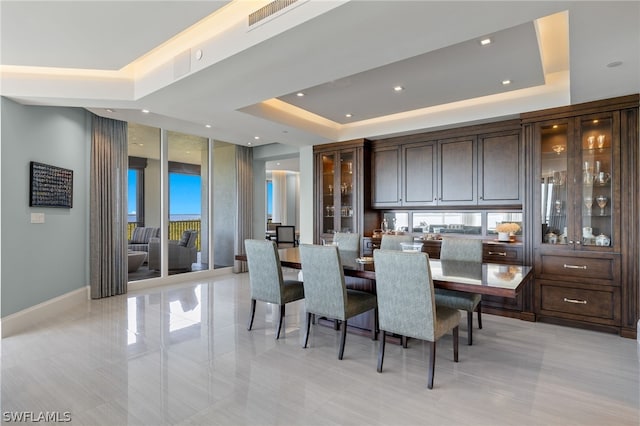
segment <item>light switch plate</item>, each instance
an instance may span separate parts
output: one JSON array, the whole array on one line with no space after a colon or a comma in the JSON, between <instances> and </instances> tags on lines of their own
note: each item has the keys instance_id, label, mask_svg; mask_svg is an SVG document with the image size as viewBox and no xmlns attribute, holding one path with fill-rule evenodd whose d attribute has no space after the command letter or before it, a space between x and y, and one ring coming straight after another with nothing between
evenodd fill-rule
<instances>
[{"instance_id":1,"label":"light switch plate","mask_svg":"<svg viewBox=\"0 0 640 426\"><path fill-rule=\"evenodd\" d=\"M42 224L40 223L45 223L45 214L43 213L31 213L31 223L37 223Z\"/></svg>"}]
</instances>

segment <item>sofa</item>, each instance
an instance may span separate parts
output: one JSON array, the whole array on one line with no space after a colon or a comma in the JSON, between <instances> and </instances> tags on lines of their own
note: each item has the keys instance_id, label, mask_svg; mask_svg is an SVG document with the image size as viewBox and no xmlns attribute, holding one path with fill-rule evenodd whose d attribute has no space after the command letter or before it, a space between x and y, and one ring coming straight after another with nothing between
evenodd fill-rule
<instances>
[{"instance_id":1,"label":"sofa","mask_svg":"<svg viewBox=\"0 0 640 426\"><path fill-rule=\"evenodd\" d=\"M197 262L197 253L196 242L198 235L198 231L192 230L188 230L183 232L182 236L180 240L168 240L168 270L182 270L191 271L193 263ZM159 238L152 238L149 243L149 247L148 266L150 270L161 270L161 242Z\"/></svg>"},{"instance_id":2,"label":"sofa","mask_svg":"<svg viewBox=\"0 0 640 426\"><path fill-rule=\"evenodd\" d=\"M128 242L128 251L143 251L148 253L149 249L149 242L151 238L160 238L160 227L137 227L133 230L131 238Z\"/></svg>"}]
</instances>

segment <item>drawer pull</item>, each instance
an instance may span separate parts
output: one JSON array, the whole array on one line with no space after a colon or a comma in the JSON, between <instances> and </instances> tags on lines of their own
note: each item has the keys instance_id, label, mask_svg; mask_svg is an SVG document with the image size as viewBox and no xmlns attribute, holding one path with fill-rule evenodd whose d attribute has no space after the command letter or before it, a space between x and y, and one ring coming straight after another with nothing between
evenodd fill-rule
<instances>
[{"instance_id":1,"label":"drawer pull","mask_svg":"<svg viewBox=\"0 0 640 426\"><path fill-rule=\"evenodd\" d=\"M506 258L507 254L506 252L497 252L489 251L488 254L490 255L494 255L505 256Z\"/></svg>"},{"instance_id":2,"label":"drawer pull","mask_svg":"<svg viewBox=\"0 0 640 426\"><path fill-rule=\"evenodd\" d=\"M563 301L568 303L581 304L587 304L587 301L585 300L572 299L564 298Z\"/></svg>"},{"instance_id":3,"label":"drawer pull","mask_svg":"<svg viewBox=\"0 0 640 426\"><path fill-rule=\"evenodd\" d=\"M567 269L581 269L586 270L587 268L586 264L581 266L575 265L564 264L563 267Z\"/></svg>"}]
</instances>

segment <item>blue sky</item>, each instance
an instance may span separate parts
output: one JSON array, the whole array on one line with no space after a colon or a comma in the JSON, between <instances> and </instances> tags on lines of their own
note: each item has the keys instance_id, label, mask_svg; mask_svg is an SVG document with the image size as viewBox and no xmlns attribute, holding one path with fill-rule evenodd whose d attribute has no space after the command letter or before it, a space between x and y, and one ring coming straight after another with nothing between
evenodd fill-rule
<instances>
[{"instance_id":1,"label":"blue sky","mask_svg":"<svg viewBox=\"0 0 640 426\"><path fill-rule=\"evenodd\" d=\"M169 185L170 214L200 214L201 210L201 177L198 175L191 175L171 173L169 176ZM136 203L136 174L134 170L129 170L128 177L128 207L127 212L134 215L137 208Z\"/></svg>"}]
</instances>

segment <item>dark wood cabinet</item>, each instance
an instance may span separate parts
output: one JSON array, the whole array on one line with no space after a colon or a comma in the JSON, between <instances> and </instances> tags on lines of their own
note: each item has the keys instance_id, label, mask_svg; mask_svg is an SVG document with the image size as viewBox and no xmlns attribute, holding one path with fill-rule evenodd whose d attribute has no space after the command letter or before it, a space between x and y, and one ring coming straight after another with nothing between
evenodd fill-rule
<instances>
[{"instance_id":1,"label":"dark wood cabinet","mask_svg":"<svg viewBox=\"0 0 640 426\"><path fill-rule=\"evenodd\" d=\"M373 163L372 167L375 172L373 177L372 190L373 197L372 199L373 207L382 208L390 208L397 207L402 205L401 187L401 179L402 175L401 166L401 148L398 146L385 146L380 148L375 149L373 155Z\"/></svg>"},{"instance_id":2,"label":"dark wood cabinet","mask_svg":"<svg viewBox=\"0 0 640 426\"><path fill-rule=\"evenodd\" d=\"M481 135L478 138L478 204L487 206L492 205L499 205L522 204L522 193L524 185L524 170L523 163L521 134L520 129L504 133Z\"/></svg>"},{"instance_id":3,"label":"dark wood cabinet","mask_svg":"<svg viewBox=\"0 0 640 426\"><path fill-rule=\"evenodd\" d=\"M429 206L433 206L437 204L436 182L436 144L432 142L409 144L402 146L402 185L401 204L419 207Z\"/></svg>"},{"instance_id":4,"label":"dark wood cabinet","mask_svg":"<svg viewBox=\"0 0 640 426\"><path fill-rule=\"evenodd\" d=\"M535 160L527 181L532 194L529 227L532 231L529 241L532 247L535 278L533 304L537 319L563 324L617 332L624 336L635 337L638 317L637 283L638 269L636 260L638 255L637 225L630 225L628 218L638 218L638 199L627 195L632 187L637 191L638 121L638 95L524 114L522 118L529 151Z\"/></svg>"},{"instance_id":5,"label":"dark wood cabinet","mask_svg":"<svg viewBox=\"0 0 640 426\"><path fill-rule=\"evenodd\" d=\"M477 146L475 136L442 140L438 141L438 204L444 206L456 206L477 205Z\"/></svg>"},{"instance_id":6,"label":"dark wood cabinet","mask_svg":"<svg viewBox=\"0 0 640 426\"><path fill-rule=\"evenodd\" d=\"M372 203L373 208L426 207L509 206L518 206L522 204L523 170L522 146L520 124L518 120L511 121L387 139L374 142L372 166L373 170Z\"/></svg>"},{"instance_id":7,"label":"dark wood cabinet","mask_svg":"<svg viewBox=\"0 0 640 426\"><path fill-rule=\"evenodd\" d=\"M363 235L365 229L372 229L379 224L379 213L371 209L371 202L368 184L370 180L370 163L371 159L370 142L364 139L318 146L314 147L315 165L314 193L315 197L314 220L315 227L314 240L315 244L321 244L323 240L332 241L334 232L351 232Z\"/></svg>"}]
</instances>

